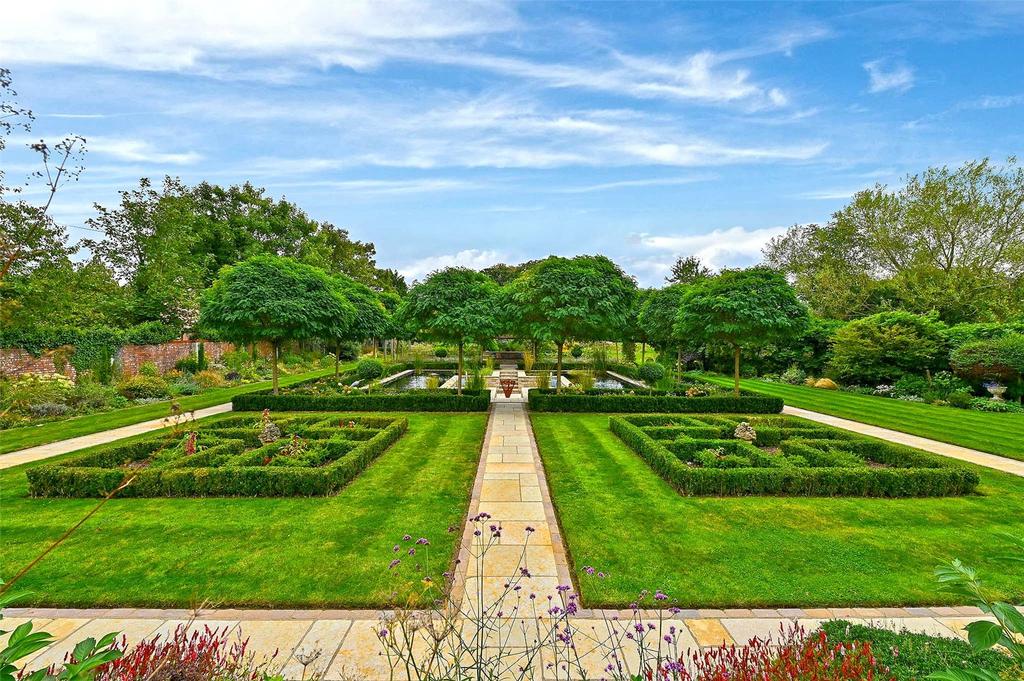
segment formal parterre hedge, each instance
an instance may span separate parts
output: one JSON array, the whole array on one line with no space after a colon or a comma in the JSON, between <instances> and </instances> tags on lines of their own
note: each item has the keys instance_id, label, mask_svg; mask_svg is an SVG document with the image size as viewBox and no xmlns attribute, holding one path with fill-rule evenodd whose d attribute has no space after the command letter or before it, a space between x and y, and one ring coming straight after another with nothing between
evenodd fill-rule
<instances>
[{"instance_id":1,"label":"formal parterre hedge","mask_svg":"<svg viewBox=\"0 0 1024 681\"><path fill-rule=\"evenodd\" d=\"M464 389L461 396L454 390L413 390L401 392L364 392L358 391L328 395L290 394L287 388L276 395L269 391L254 392L235 396L232 401L233 411L248 411L268 409L275 411L408 411L431 412L463 412L488 411L490 399L490 390L471 391Z\"/></svg>"},{"instance_id":2,"label":"formal parterre hedge","mask_svg":"<svg viewBox=\"0 0 1024 681\"><path fill-rule=\"evenodd\" d=\"M554 389L530 389L529 394L529 405L532 410L554 412L643 413L745 413L774 414L781 413L783 406L783 399L745 391L738 398L732 395L714 395L695 397L688 397L657 390L637 392L606 389L594 389L581 392L563 391L557 395Z\"/></svg>"},{"instance_id":3,"label":"formal parterre hedge","mask_svg":"<svg viewBox=\"0 0 1024 681\"><path fill-rule=\"evenodd\" d=\"M133 476L131 483L118 493L118 497L321 496L335 493L356 477L405 433L409 422L404 418L353 416L311 416L274 419L281 436L268 444L261 441L262 421L254 415L230 418L196 428L194 437L189 432L158 436L126 444L115 445L52 464L28 469L29 493L38 497L103 497ZM195 452L189 453L185 443L190 436L195 438Z\"/></svg>"},{"instance_id":4,"label":"formal parterre hedge","mask_svg":"<svg viewBox=\"0 0 1024 681\"><path fill-rule=\"evenodd\" d=\"M706 415L695 416L645 415L610 418L610 429L680 493L695 496L737 496L746 495L912 497L965 495L974 491L979 482L977 474L947 458L917 450L855 435L844 431L790 417L776 416ZM739 423L747 422L757 435L752 443L734 436Z\"/></svg>"}]
</instances>

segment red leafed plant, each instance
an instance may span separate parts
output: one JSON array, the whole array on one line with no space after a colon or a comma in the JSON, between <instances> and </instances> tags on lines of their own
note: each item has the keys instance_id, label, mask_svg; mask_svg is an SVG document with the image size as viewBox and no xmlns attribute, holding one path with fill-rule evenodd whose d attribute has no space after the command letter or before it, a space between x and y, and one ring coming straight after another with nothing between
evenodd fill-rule
<instances>
[{"instance_id":1,"label":"red leafed plant","mask_svg":"<svg viewBox=\"0 0 1024 681\"><path fill-rule=\"evenodd\" d=\"M872 652L870 642L830 642L822 630L808 637L800 627L782 632L781 642L754 638L745 646L723 646L696 653L692 656L692 672L689 668L681 675L685 679L699 679L705 681L890 681L894 679L887 667L878 664Z\"/></svg>"},{"instance_id":2,"label":"red leafed plant","mask_svg":"<svg viewBox=\"0 0 1024 681\"><path fill-rule=\"evenodd\" d=\"M141 642L130 649L123 645L127 651L124 656L105 665L98 672L94 681L207 681L214 679L229 681L255 681L264 677L267 663L257 664L254 655L246 651L248 640L229 640L229 629L211 629L207 627L189 630L186 625L179 625L172 636L165 640L158 636Z\"/></svg>"}]
</instances>

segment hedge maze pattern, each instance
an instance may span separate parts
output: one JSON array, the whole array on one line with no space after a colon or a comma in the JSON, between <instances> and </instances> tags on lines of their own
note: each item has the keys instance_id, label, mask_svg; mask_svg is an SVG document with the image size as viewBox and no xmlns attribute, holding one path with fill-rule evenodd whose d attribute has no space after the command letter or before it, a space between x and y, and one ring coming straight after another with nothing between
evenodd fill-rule
<instances>
[{"instance_id":1,"label":"hedge maze pattern","mask_svg":"<svg viewBox=\"0 0 1024 681\"><path fill-rule=\"evenodd\" d=\"M53 464L27 470L30 494L39 497L103 497L134 476L117 497L292 496L321 496L335 493L351 481L405 433L409 422L404 418L357 416L295 416L273 419L280 436L272 442L261 441L261 419L259 413L232 417L181 432L161 435L128 444L114 445Z\"/></svg>"},{"instance_id":2,"label":"hedge maze pattern","mask_svg":"<svg viewBox=\"0 0 1024 681\"><path fill-rule=\"evenodd\" d=\"M898 497L963 495L973 492L980 480L974 472L945 457L860 436L798 418L780 416L699 415L670 415L611 416L610 429L683 495L704 496L768 495ZM739 423L747 422L757 434L752 443L734 436Z\"/></svg>"}]
</instances>

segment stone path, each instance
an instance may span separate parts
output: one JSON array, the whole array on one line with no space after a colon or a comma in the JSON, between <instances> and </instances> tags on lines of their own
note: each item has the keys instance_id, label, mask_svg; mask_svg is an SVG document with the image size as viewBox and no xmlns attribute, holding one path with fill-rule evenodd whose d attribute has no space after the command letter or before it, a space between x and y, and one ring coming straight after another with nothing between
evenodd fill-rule
<instances>
[{"instance_id":1,"label":"stone path","mask_svg":"<svg viewBox=\"0 0 1024 681\"><path fill-rule=\"evenodd\" d=\"M783 414L801 417L810 420L888 441L901 444L1020 476L1024 476L1024 462L955 445L941 442L893 430L789 406L784 406Z\"/></svg>"},{"instance_id":2,"label":"stone path","mask_svg":"<svg viewBox=\"0 0 1024 681\"><path fill-rule=\"evenodd\" d=\"M97 445L107 443L167 427L167 418L159 418L105 431L59 441L0 455L0 470L26 463L64 454ZM194 411L192 416L196 419L231 411L232 407L231 402Z\"/></svg>"},{"instance_id":3,"label":"stone path","mask_svg":"<svg viewBox=\"0 0 1024 681\"><path fill-rule=\"evenodd\" d=\"M107 610L51 609L8 609L2 625L8 630L30 618L57 638L56 643L27 661L32 669L61 660L79 639L121 631L131 643L159 634L166 635L180 625L227 629L232 637L249 640L249 649L287 679L303 679L319 673L328 681L392 678L389 666L376 635L380 626L377 611L307 610L209 610L193 613L184 610L124 609ZM484 511L503 526L502 537L489 551L481 570L471 558L472 526L467 523L453 595L462 599L463 611L474 611L472 599L481 592L485 599L496 599L523 557L532 576L527 588L540 594L553 593L559 585L572 584L567 559L528 414L520 394L506 401L500 393L493 402L469 512L470 518ZM689 651L722 644L745 643L752 637L768 637L795 623L810 631L823 621L834 618L949 637L966 637L963 627L983 614L976 607L909 608L707 609L680 610L664 626L676 626L678 647ZM630 619L631 611L582 610L574 620L581 663L591 676L600 676L608 660L587 637L601 638L612 618ZM542 658L535 662L539 677L552 678L557 670L546 666L554 661ZM140 423L126 429L160 427ZM648 622L658 616L652 612L642 613ZM525 545L526 526L534 529ZM823 416L798 410L806 418Z\"/></svg>"}]
</instances>

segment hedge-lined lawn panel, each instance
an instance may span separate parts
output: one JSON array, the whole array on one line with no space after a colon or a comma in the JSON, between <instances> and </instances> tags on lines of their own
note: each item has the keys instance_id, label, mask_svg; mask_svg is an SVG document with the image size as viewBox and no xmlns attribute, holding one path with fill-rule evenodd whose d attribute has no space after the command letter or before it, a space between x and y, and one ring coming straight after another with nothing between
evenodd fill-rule
<instances>
[{"instance_id":1,"label":"hedge-lined lawn panel","mask_svg":"<svg viewBox=\"0 0 1024 681\"><path fill-rule=\"evenodd\" d=\"M315 496L335 493L361 473L406 431L408 419L364 416L273 416L266 412L262 416L238 415L129 443L116 443L52 464L39 465L27 471L30 495L41 497L103 497L123 485L118 497L254 496Z\"/></svg>"},{"instance_id":2,"label":"hedge-lined lawn panel","mask_svg":"<svg viewBox=\"0 0 1024 681\"><path fill-rule=\"evenodd\" d=\"M977 474L952 459L870 438L798 418L781 416L719 415L665 415L611 416L609 427L657 473L682 494L700 496L726 496L751 495L893 497L962 495L974 491L979 481Z\"/></svg>"},{"instance_id":3,"label":"hedge-lined lawn panel","mask_svg":"<svg viewBox=\"0 0 1024 681\"><path fill-rule=\"evenodd\" d=\"M558 394L554 389L539 388L530 390L528 399L531 411L563 412L638 413L668 412L673 413L754 413L777 414L783 410L782 399L744 391L738 399L731 392L713 395L687 396L684 391L590 389L585 391L564 390Z\"/></svg>"},{"instance_id":4,"label":"hedge-lined lawn panel","mask_svg":"<svg viewBox=\"0 0 1024 681\"><path fill-rule=\"evenodd\" d=\"M641 589L663 589L680 607L891 606L953 604L960 599L938 589L932 570L939 562L956 556L979 569L994 594L1012 600L1024 597L1024 564L1012 565L997 558L1007 544L999 533L1020 531L1020 519L1024 513L1024 479L978 467L981 482L976 495L934 498L683 497L610 431L607 415L533 414L531 418L573 568L587 606L627 606ZM582 574L587 565L611 574L604 580Z\"/></svg>"},{"instance_id":5,"label":"hedge-lined lawn panel","mask_svg":"<svg viewBox=\"0 0 1024 681\"><path fill-rule=\"evenodd\" d=\"M1024 414L994 413L904 401L896 399L762 381L753 379L744 379L741 384L746 389L781 398L788 405L848 419L1024 461ZM701 380L731 385L733 379L710 374L700 374Z\"/></svg>"},{"instance_id":6,"label":"hedge-lined lawn panel","mask_svg":"<svg viewBox=\"0 0 1024 681\"><path fill-rule=\"evenodd\" d=\"M376 607L388 604L397 587L400 602L423 585L396 584L387 569L395 542L405 534L429 538L431 545L417 554L437 574L449 568L460 532L449 533L447 528L464 523L486 423L485 415L388 414L409 420L408 432L338 495L323 497L255 498L144 498L112 500L67 541L34 568L18 586L32 594L23 602L41 606L108 607L188 607L207 599L223 607ZM0 577L8 579L95 506L96 499L40 499L28 497L25 471L32 464L0 472Z\"/></svg>"},{"instance_id":7,"label":"hedge-lined lawn panel","mask_svg":"<svg viewBox=\"0 0 1024 681\"><path fill-rule=\"evenodd\" d=\"M151 404L135 406L30 426L14 428L0 431L0 454L6 453L75 437L91 434L168 416L171 400ZM192 411L230 402L234 396L249 392L265 390L270 384L270 380L245 385L213 389L198 395L173 399L186 411ZM334 373L334 368L280 377L280 386L286 386ZM349 363L341 366L346 370L355 364Z\"/></svg>"},{"instance_id":8,"label":"hedge-lined lawn panel","mask_svg":"<svg viewBox=\"0 0 1024 681\"><path fill-rule=\"evenodd\" d=\"M233 411L245 411L269 409L274 411L385 411L460 412L488 411L490 402L490 390L463 390L460 396L456 390L414 390L395 392L385 390L369 392L357 390L346 392L310 393L310 385L306 384L276 395L269 391L240 395L232 400Z\"/></svg>"}]
</instances>

